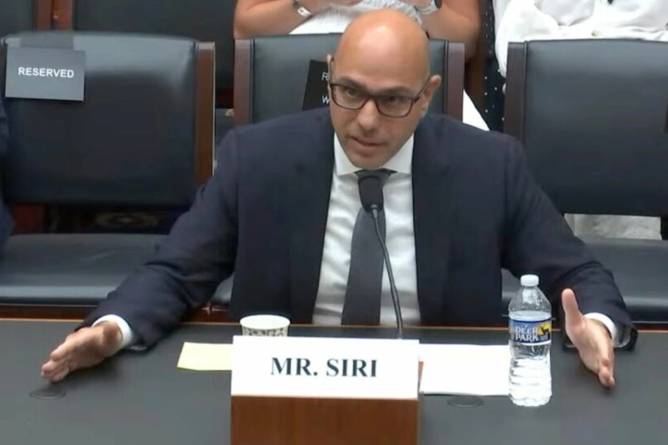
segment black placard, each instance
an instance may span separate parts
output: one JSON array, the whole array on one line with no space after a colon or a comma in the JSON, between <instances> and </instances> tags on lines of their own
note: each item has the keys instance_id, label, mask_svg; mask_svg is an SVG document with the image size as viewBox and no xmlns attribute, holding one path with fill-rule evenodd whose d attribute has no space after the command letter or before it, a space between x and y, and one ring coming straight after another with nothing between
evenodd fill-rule
<instances>
[{"instance_id":1,"label":"black placard","mask_svg":"<svg viewBox=\"0 0 668 445\"><path fill-rule=\"evenodd\" d=\"M45 99L55 100L84 101L85 64L85 52L69 49L53 48L15 47L7 49L6 80L5 96L12 98Z\"/></svg>"},{"instance_id":2,"label":"black placard","mask_svg":"<svg viewBox=\"0 0 668 445\"><path fill-rule=\"evenodd\" d=\"M328 79L328 67L327 62L314 60L311 60L309 64L308 77L306 82L302 109L305 110L322 107L329 105L329 98L327 89Z\"/></svg>"}]
</instances>

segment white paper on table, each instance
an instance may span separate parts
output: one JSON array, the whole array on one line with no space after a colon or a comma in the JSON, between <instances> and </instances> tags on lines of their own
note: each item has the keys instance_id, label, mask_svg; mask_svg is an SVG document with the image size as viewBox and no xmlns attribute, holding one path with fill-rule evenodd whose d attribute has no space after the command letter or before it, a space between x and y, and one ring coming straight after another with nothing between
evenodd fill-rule
<instances>
[{"instance_id":1,"label":"white paper on table","mask_svg":"<svg viewBox=\"0 0 668 445\"><path fill-rule=\"evenodd\" d=\"M184 342L180 356L176 368L201 371L229 371L232 367L232 344L218 344L204 343Z\"/></svg>"},{"instance_id":2,"label":"white paper on table","mask_svg":"<svg viewBox=\"0 0 668 445\"><path fill-rule=\"evenodd\" d=\"M509 395L508 378L510 360L510 354L508 345L495 345L491 346L473 345L420 344L419 353L420 359L423 363L420 391L425 394L461 394L486 396L497 395Z\"/></svg>"}]
</instances>

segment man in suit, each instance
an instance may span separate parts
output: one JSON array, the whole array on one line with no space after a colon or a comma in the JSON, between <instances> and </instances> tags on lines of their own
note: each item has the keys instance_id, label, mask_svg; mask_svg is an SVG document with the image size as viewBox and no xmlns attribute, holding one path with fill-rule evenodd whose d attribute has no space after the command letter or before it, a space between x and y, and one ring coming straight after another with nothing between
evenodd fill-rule
<instances>
[{"instance_id":1,"label":"man in suit","mask_svg":"<svg viewBox=\"0 0 668 445\"><path fill-rule=\"evenodd\" d=\"M358 269L354 265L356 219L361 215L357 171L384 176L386 239L407 324L482 324L501 320L500 267L505 267L517 274L538 273L544 289L556 304L561 296L566 316L566 329L586 366L594 372L605 387L614 386L613 343L623 340L631 325L625 306L609 273L591 257L529 175L518 143L504 135L482 132L446 117L427 115L429 101L442 80L429 74L427 39L416 23L397 12L379 11L358 18L346 31L330 64L330 108L285 117L232 131L220 147L217 173L199 193L192 208L180 218L155 257L123 283L77 330L53 351L41 370L45 377L56 382L72 371L97 364L126 346L149 347L180 322L183 316L209 299L217 284L234 272L234 286L230 309L235 319L251 313L280 313L296 322L345 323L349 295L346 291ZM386 278L380 288L374 322L393 323Z\"/></svg>"}]
</instances>

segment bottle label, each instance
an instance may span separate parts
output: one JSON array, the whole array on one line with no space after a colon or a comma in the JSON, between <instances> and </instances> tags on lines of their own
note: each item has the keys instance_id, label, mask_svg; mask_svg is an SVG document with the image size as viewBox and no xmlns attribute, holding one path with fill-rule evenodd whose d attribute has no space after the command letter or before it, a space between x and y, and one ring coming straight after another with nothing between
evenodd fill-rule
<instances>
[{"instance_id":1,"label":"bottle label","mask_svg":"<svg viewBox=\"0 0 668 445\"><path fill-rule=\"evenodd\" d=\"M514 343L535 346L551 344L551 319L532 321L515 320L511 318L509 323L510 341Z\"/></svg>"}]
</instances>

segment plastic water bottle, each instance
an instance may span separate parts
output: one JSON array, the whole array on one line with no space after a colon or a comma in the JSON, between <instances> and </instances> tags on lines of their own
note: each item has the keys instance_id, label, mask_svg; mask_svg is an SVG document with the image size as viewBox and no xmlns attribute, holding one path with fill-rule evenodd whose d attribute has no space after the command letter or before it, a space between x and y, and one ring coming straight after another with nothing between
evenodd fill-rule
<instances>
[{"instance_id":1,"label":"plastic water bottle","mask_svg":"<svg viewBox=\"0 0 668 445\"><path fill-rule=\"evenodd\" d=\"M550 361L551 333L551 304L538 287L539 279L537 275L522 275L521 280L521 288L509 304L509 343L511 358L509 377L509 387L510 397L513 403L520 406L541 406L548 402L552 395Z\"/></svg>"}]
</instances>

